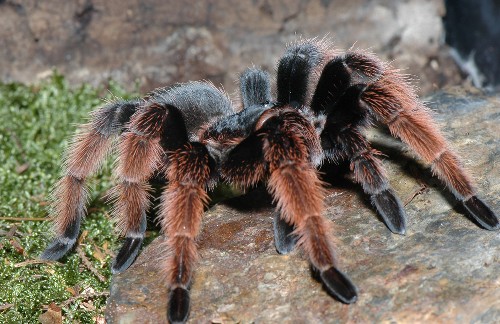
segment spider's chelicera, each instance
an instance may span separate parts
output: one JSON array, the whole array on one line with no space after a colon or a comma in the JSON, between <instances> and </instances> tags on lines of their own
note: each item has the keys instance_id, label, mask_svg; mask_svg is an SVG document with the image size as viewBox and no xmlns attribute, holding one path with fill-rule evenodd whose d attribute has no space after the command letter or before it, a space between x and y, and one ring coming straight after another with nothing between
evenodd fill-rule
<instances>
[{"instance_id":1,"label":"spider's chelicera","mask_svg":"<svg viewBox=\"0 0 500 324\"><path fill-rule=\"evenodd\" d=\"M476 195L473 183L433 121L427 108L417 98L411 86L399 72L369 53L358 51L336 53L323 41L305 40L289 46L279 62L277 72L277 98L272 98L269 74L256 68L247 69L240 77L242 110L236 112L227 95L208 82L191 82L157 90L141 100L119 101L104 106L93 113L91 121L81 129L69 149L65 163L65 174L55 187L53 209L56 236L41 257L52 260L59 259L69 251L77 240L81 220L84 215L86 198L85 179L97 169L118 136L117 184L114 190L115 202L114 215L125 240L112 265L112 272L117 273L128 268L134 261L141 246L146 228L146 212L150 203L148 180L156 173L163 174L168 183L162 194L158 218L166 238L163 248L165 257L160 266L165 275L169 291L168 319L172 322L186 322L189 312L189 290L197 254L196 241L204 209L208 201L207 191L220 181L247 188L263 181L277 204L277 212L274 223L275 244L279 253L288 253L297 245L303 248L328 293L343 303L354 303L357 299L357 289L336 266L328 222L323 215L324 190L316 169L322 162L333 163L348 161L355 180L360 184L387 226L393 233L404 234L406 229L404 212L401 202L390 186L378 155L363 134L364 129L375 121L387 125L392 135L401 139L425 162L430 165L434 174L443 181L474 219L485 229L495 230L500 227L498 217Z\"/></svg>"}]
</instances>

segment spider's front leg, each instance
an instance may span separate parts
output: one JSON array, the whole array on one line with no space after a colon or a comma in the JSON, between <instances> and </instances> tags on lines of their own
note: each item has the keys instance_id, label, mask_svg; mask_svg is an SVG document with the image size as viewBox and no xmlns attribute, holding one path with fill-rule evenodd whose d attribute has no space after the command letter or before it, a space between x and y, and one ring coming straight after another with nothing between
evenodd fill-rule
<instances>
[{"instance_id":1,"label":"spider's front leg","mask_svg":"<svg viewBox=\"0 0 500 324\"><path fill-rule=\"evenodd\" d=\"M500 228L500 218L477 196L473 181L461 164L459 157L451 149L448 143L433 120L428 108L418 99L413 90L402 76L396 70L386 69L382 77L372 84L368 86L361 96L361 100L372 110L377 119L386 124L392 134L408 144L422 160L431 165L433 173L446 184L449 189L462 204L473 218L484 228L490 230L496 230Z\"/></svg>"},{"instance_id":2,"label":"spider's front leg","mask_svg":"<svg viewBox=\"0 0 500 324\"><path fill-rule=\"evenodd\" d=\"M333 249L330 237L330 229L326 219L322 216L324 190L313 165L310 160L311 146L307 144L318 137L312 125L295 110L291 108L272 108L265 111L255 123L254 132L232 150L228 155L222 166L223 175L229 182L244 185L248 185L259 180L268 175L268 189L276 201L278 210L286 223L294 225L299 246L303 247L309 257L312 266L319 271L320 277L328 292L339 300L345 303L352 303L356 301L357 295L356 289L349 279L337 269L334 258ZM318 139L312 146L319 147Z\"/></svg>"},{"instance_id":3,"label":"spider's front leg","mask_svg":"<svg viewBox=\"0 0 500 324\"><path fill-rule=\"evenodd\" d=\"M322 142L327 157L331 151L334 159L337 151L342 158L342 151L349 158L357 180L361 182L366 192L372 195L372 201L390 229L397 232L398 224L390 221L399 222L404 233L404 216L400 201L386 185L387 181L377 164L380 164L363 138L349 142L349 137L363 128L369 125L372 116L388 126L391 133L410 146L425 162L430 164L433 171L463 204L473 218L484 228L494 230L500 228L500 221L493 211L477 197L473 182L461 165L458 156L454 153L434 122L428 110L418 98L405 78L396 70L378 60L375 56L361 52L349 52L344 55L335 57L324 66L311 103L311 108L317 112L324 112L329 115L322 138ZM353 148L366 154L358 154L357 162L348 151ZM376 187L371 186L378 183Z\"/></svg>"},{"instance_id":4,"label":"spider's front leg","mask_svg":"<svg viewBox=\"0 0 500 324\"><path fill-rule=\"evenodd\" d=\"M64 162L65 174L54 187L52 197L51 214L54 218L54 231L56 236L39 258L47 260L57 260L64 256L74 245L78 237L81 220L85 213L85 205L87 198L87 191L85 187L85 179L97 170L109 151L114 138L122 131L126 124L139 107L139 101L120 101L106 105L91 114L91 121L82 127L75 136L69 148Z\"/></svg>"},{"instance_id":5,"label":"spider's front leg","mask_svg":"<svg viewBox=\"0 0 500 324\"><path fill-rule=\"evenodd\" d=\"M170 293L168 312L169 319L172 323L183 322L188 318L190 299L188 290L191 283L193 270L197 257L197 249L195 240L200 230L201 220L204 209L209 200L206 190L215 174L215 162L204 145L198 142L187 142L178 149L171 153L167 170L166 172L169 184L162 196L162 205L159 216L161 220L162 229L167 237L164 249L169 253L162 266L166 272Z\"/></svg>"}]
</instances>

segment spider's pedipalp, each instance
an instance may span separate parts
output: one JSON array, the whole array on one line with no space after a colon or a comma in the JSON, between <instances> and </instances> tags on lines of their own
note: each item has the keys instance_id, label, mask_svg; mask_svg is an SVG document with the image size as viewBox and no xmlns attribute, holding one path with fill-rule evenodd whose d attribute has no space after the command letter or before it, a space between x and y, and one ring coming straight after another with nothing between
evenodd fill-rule
<instances>
[{"instance_id":1,"label":"spider's pedipalp","mask_svg":"<svg viewBox=\"0 0 500 324\"><path fill-rule=\"evenodd\" d=\"M85 213L85 206L87 195L85 184L86 178L97 170L109 151L114 137L120 133L139 106L139 100L121 101L108 104L91 113L91 121L80 129L75 136L67 152L64 163L65 167L65 174L54 187L52 198L51 214L54 215L54 229L56 237L49 245L40 257L41 259L56 260L65 255L74 245L78 237L81 220Z\"/></svg>"},{"instance_id":2,"label":"spider's pedipalp","mask_svg":"<svg viewBox=\"0 0 500 324\"><path fill-rule=\"evenodd\" d=\"M258 182L262 177L265 170L262 161L263 157L260 151L253 150L261 144L261 139L253 134L257 120L259 120L261 116L270 106L275 106L272 102L270 83L268 73L256 68L248 68L240 75L240 86L243 109L239 112L228 116L214 123L204 132L201 138L201 142L206 144L211 149L217 148L217 150L223 152L224 157L221 163L234 164L234 167L227 168L228 172L224 175L227 180L246 186L251 186ZM251 168L256 171L251 174L245 173L239 168ZM237 161L235 165L232 161ZM244 164L240 163L244 160Z\"/></svg>"},{"instance_id":3,"label":"spider's pedipalp","mask_svg":"<svg viewBox=\"0 0 500 324\"><path fill-rule=\"evenodd\" d=\"M224 161L222 161L222 176L229 182L238 186L247 187L255 185L264 177L266 170L263 153L261 149L263 144L260 136L252 134L239 143L239 144L228 153ZM252 170L252 172L248 172L248 170Z\"/></svg>"}]
</instances>

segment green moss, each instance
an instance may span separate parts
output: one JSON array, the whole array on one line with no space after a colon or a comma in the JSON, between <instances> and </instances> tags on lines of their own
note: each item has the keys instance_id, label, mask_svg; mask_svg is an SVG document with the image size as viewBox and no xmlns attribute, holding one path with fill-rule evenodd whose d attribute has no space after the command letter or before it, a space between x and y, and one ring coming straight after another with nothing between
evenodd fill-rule
<instances>
[{"instance_id":1,"label":"green moss","mask_svg":"<svg viewBox=\"0 0 500 324\"><path fill-rule=\"evenodd\" d=\"M77 299L73 302L66 302L73 296L71 291L102 293L107 291L110 277L109 264L111 257L109 252L117 248L117 242L108 217L109 209L99 198L111 187L110 162L103 172L91 181L91 205L82 229L89 232L84 237L82 249L95 268L106 280L102 282L83 265L77 253L72 253L58 263L29 263L38 257L48 242L50 235L50 223L46 221L29 221L9 220L5 218L47 218L47 203L50 190L60 175L61 156L78 124L85 122L90 111L103 103L103 98L110 99L114 96L127 98L132 97L113 83L107 88L96 88L86 85L71 89L62 76L55 74L52 78L36 86L30 86L14 83L0 85L0 218L0 288L0 305L14 304L8 308L0 311L0 323L37 323L44 306L52 302L62 307L65 322L95 322L95 317L102 316L105 298L99 297L87 300ZM17 229L15 238L7 239L5 235L14 225ZM96 251L102 252L104 256L97 257Z\"/></svg>"}]
</instances>

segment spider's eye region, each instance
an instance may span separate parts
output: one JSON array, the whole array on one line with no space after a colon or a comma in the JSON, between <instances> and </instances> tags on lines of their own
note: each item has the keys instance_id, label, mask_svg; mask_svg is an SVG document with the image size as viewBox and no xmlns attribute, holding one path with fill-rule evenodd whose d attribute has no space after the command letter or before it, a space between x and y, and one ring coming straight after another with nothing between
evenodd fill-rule
<instances>
[{"instance_id":1,"label":"spider's eye region","mask_svg":"<svg viewBox=\"0 0 500 324\"><path fill-rule=\"evenodd\" d=\"M267 109L268 109L280 106L280 104L278 102L266 101L262 103L262 106Z\"/></svg>"}]
</instances>

